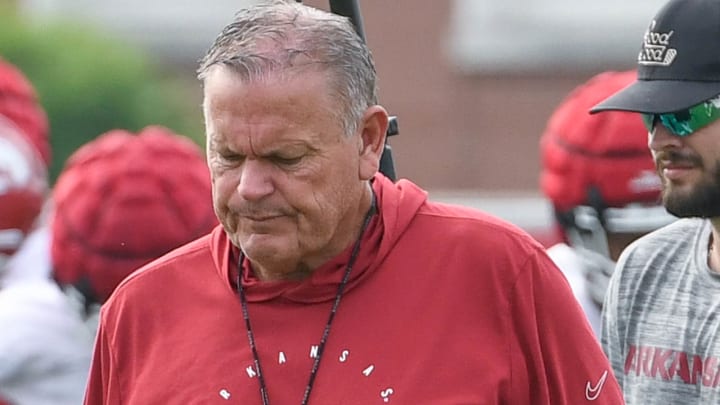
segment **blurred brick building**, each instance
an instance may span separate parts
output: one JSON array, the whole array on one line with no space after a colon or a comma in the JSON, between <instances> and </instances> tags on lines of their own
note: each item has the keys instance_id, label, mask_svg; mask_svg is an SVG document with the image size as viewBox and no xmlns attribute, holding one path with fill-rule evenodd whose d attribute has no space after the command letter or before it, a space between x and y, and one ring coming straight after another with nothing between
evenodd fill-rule
<instances>
[{"instance_id":1,"label":"blurred brick building","mask_svg":"<svg viewBox=\"0 0 720 405\"><path fill-rule=\"evenodd\" d=\"M448 0L442 1L392 0L358 0L362 11L367 41L375 55L380 78L381 101L391 113L399 117L400 135L391 139L398 175L411 178L429 189L536 190L539 162L537 148L539 135L551 110L571 88L603 69L631 67L646 24L662 0L607 0L599 4L566 0L517 0L510 2L495 0ZM108 0L100 2L81 0L19 0L27 14L39 18L58 15L94 21L138 44L152 49L154 54L184 69L189 79L193 80L195 63L215 35L238 8L255 0L184 0ZM306 0L308 4L328 10L328 0Z\"/></svg>"},{"instance_id":2,"label":"blurred brick building","mask_svg":"<svg viewBox=\"0 0 720 405\"><path fill-rule=\"evenodd\" d=\"M655 11L659 1L639 1L623 18L608 11L563 26L563 19L594 12L587 3L560 0L499 2L490 0L438 1L395 0L391 1L365 0L361 2L367 40L375 55L380 78L381 102L399 119L400 135L390 140L394 152L398 175L409 177L430 189L499 190L536 190L539 170L538 141L546 120L554 108L572 88L603 69L623 69L632 67L648 19ZM604 31L598 26L581 26L608 18ZM627 7L616 1L603 4L604 9ZM327 2L313 0L307 3L325 6Z\"/></svg>"}]
</instances>

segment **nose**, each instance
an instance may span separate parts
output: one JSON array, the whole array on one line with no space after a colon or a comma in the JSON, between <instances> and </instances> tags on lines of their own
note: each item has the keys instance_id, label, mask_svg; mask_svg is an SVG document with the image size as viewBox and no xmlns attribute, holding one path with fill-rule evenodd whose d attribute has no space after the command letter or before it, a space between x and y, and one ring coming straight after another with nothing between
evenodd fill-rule
<instances>
[{"instance_id":1,"label":"nose","mask_svg":"<svg viewBox=\"0 0 720 405\"><path fill-rule=\"evenodd\" d=\"M240 180L237 186L237 192L245 201L257 201L273 193L275 187L272 178L272 169L271 165L258 159L246 159L243 165Z\"/></svg>"},{"instance_id":2,"label":"nose","mask_svg":"<svg viewBox=\"0 0 720 405\"><path fill-rule=\"evenodd\" d=\"M656 152L669 148L678 148L682 146L682 138L673 134L664 126L658 123L654 127L653 131L648 133L648 145L651 151Z\"/></svg>"}]
</instances>

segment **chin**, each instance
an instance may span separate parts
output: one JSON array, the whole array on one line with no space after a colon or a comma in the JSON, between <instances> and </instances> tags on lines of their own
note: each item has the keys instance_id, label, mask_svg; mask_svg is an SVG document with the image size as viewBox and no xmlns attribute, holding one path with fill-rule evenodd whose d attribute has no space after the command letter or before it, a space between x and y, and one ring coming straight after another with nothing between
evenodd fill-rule
<instances>
[{"instance_id":1,"label":"chin","mask_svg":"<svg viewBox=\"0 0 720 405\"><path fill-rule=\"evenodd\" d=\"M271 260L275 261L280 260L291 250L285 244L280 242L277 236L263 235L253 235L241 239L240 245L248 258L254 261L266 261Z\"/></svg>"}]
</instances>

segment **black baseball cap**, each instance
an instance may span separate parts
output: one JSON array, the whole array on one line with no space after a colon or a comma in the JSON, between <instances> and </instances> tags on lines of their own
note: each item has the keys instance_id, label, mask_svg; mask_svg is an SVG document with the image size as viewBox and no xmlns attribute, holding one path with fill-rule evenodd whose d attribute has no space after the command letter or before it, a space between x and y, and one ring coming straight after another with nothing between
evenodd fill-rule
<instances>
[{"instance_id":1,"label":"black baseball cap","mask_svg":"<svg viewBox=\"0 0 720 405\"><path fill-rule=\"evenodd\" d=\"M679 111L708 100L720 94L720 16L720 0L671 0L663 6L653 19L644 35L637 62L637 80L593 107L591 113L612 110L657 114Z\"/></svg>"}]
</instances>

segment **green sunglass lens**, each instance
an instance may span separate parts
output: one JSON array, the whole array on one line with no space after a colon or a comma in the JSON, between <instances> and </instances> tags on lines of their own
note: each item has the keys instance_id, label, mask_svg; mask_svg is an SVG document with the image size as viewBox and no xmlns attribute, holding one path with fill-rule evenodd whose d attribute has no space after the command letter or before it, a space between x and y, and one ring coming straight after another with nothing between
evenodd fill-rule
<instances>
[{"instance_id":1,"label":"green sunglass lens","mask_svg":"<svg viewBox=\"0 0 720 405\"><path fill-rule=\"evenodd\" d=\"M656 115L652 114L648 114L642 113L641 115L643 123L645 127L649 132L653 131L656 118Z\"/></svg>"},{"instance_id":2,"label":"green sunglass lens","mask_svg":"<svg viewBox=\"0 0 720 405\"><path fill-rule=\"evenodd\" d=\"M675 112L677 113L660 114L659 119L663 126L675 135L680 136L686 136L692 134L696 129L690 117L690 113Z\"/></svg>"},{"instance_id":3,"label":"green sunglass lens","mask_svg":"<svg viewBox=\"0 0 720 405\"><path fill-rule=\"evenodd\" d=\"M652 132L655 126L658 122L673 134L677 136L688 136L717 120L720 119L720 107L718 107L718 102L720 98L698 104L687 109L669 113L657 114L653 114L641 113L642 120L644 125L649 132Z\"/></svg>"}]
</instances>

